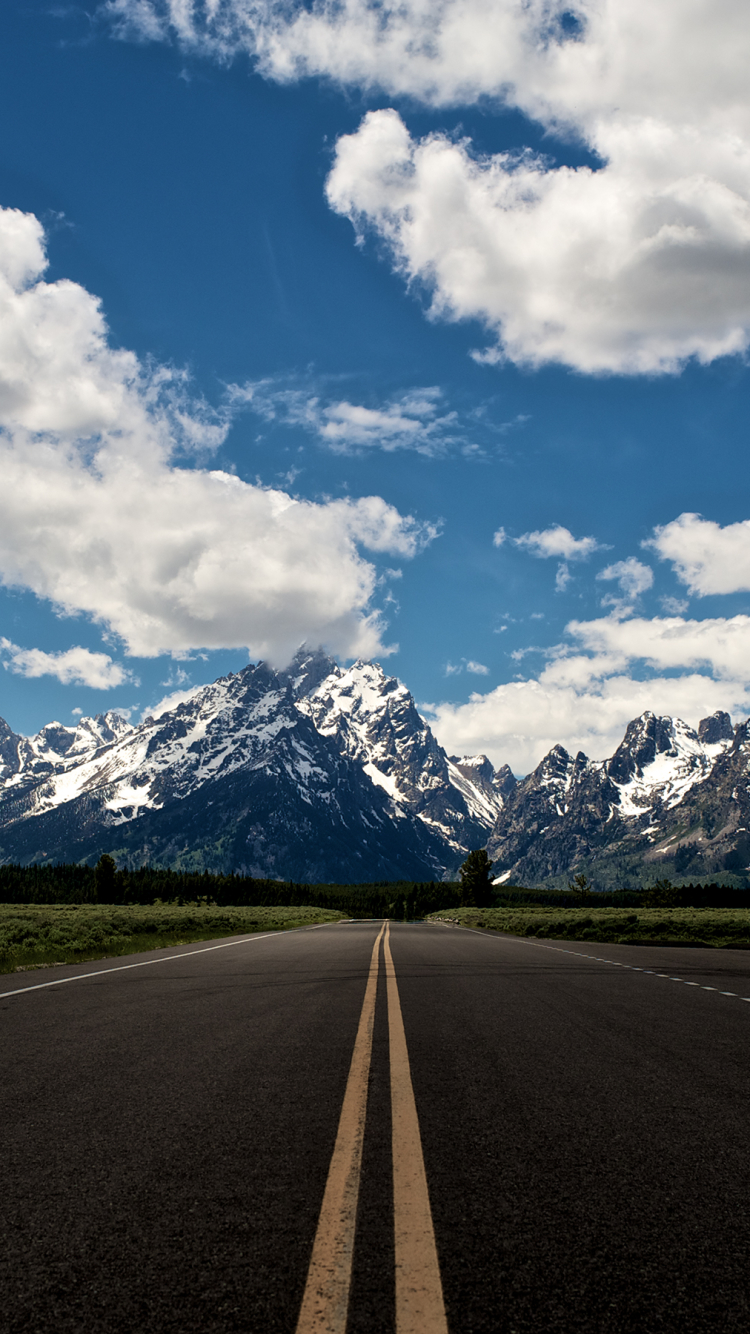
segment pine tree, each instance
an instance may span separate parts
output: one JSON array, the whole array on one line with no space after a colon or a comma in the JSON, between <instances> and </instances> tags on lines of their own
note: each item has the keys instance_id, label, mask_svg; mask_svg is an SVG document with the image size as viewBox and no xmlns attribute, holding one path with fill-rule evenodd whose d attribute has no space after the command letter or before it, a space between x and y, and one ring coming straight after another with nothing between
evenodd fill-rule
<instances>
[{"instance_id":1,"label":"pine tree","mask_svg":"<svg viewBox=\"0 0 750 1334\"><path fill-rule=\"evenodd\" d=\"M482 908L491 906L493 901L491 871L493 863L489 858L485 849L472 850L459 870L461 885L461 906Z\"/></svg>"},{"instance_id":2,"label":"pine tree","mask_svg":"<svg viewBox=\"0 0 750 1334\"><path fill-rule=\"evenodd\" d=\"M95 868L96 899L101 903L112 903L115 898L115 886L116 864L111 856L104 853L100 858Z\"/></svg>"}]
</instances>

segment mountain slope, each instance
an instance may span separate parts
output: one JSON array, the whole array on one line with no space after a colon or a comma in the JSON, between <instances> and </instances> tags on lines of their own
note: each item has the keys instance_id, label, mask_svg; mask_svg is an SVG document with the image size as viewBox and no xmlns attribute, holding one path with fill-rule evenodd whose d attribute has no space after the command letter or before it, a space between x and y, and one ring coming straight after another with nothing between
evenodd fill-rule
<instances>
[{"instance_id":1,"label":"mountain slope","mask_svg":"<svg viewBox=\"0 0 750 1334\"><path fill-rule=\"evenodd\" d=\"M0 858L4 861L89 860L107 851L128 862L229 870L301 880L355 881L399 878L432 879L451 873L471 847L483 844L504 798L492 788L492 771L468 775L450 763L419 715L409 691L375 665L360 663L345 673L323 655L304 653L278 675L261 663L199 689L176 708L133 727L114 714L83 720L75 730L51 723L34 738L18 737L3 723L0 732Z\"/></svg>"},{"instance_id":2,"label":"mountain slope","mask_svg":"<svg viewBox=\"0 0 750 1334\"><path fill-rule=\"evenodd\" d=\"M509 796L487 843L498 879L529 884L560 884L578 870L589 874L597 886L648 883L663 876L705 878L724 873L743 874L750 859L746 828L750 828L750 757L745 724L733 730L728 714L719 712L701 722L697 732L682 721L647 712L629 724L623 741L609 761L592 762L582 752L574 757L558 745Z\"/></svg>"},{"instance_id":3,"label":"mountain slope","mask_svg":"<svg viewBox=\"0 0 750 1334\"><path fill-rule=\"evenodd\" d=\"M343 671L331 663L332 670L298 700L300 709L311 717L321 735L331 737L342 754L362 765L368 776L404 810L416 816L437 834L462 861L469 848L482 846L502 806L502 796L492 786L493 770L486 756L477 757L476 770L467 762L457 764L449 759L418 712L409 690L394 677L387 677L378 664L360 661Z\"/></svg>"}]
</instances>

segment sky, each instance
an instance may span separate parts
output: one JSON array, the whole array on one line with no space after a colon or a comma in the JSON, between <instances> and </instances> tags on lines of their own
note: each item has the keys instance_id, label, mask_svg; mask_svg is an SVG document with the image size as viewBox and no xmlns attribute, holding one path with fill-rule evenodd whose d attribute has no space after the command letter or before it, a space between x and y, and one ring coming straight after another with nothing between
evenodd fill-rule
<instances>
[{"instance_id":1,"label":"sky","mask_svg":"<svg viewBox=\"0 0 750 1334\"><path fill-rule=\"evenodd\" d=\"M0 713L17 733L117 708L133 721L202 684L261 658L281 667L300 645L322 646L342 662L372 657L407 684L449 753L485 753L523 775L556 743L600 760L614 751L629 720L648 709L696 722L720 708L738 721L750 713L750 499L747 464L750 320L750 29L740 0L580 0L379 0L114 0L89 6L8 0L0 11Z\"/></svg>"}]
</instances>

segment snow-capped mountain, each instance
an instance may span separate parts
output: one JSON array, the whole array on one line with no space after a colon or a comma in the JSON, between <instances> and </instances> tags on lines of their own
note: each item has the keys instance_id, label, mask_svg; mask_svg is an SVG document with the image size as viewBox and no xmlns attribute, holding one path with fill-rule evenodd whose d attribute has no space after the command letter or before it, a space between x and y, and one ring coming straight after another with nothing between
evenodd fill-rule
<instances>
[{"instance_id":1,"label":"snow-capped mountain","mask_svg":"<svg viewBox=\"0 0 750 1334\"><path fill-rule=\"evenodd\" d=\"M494 772L487 757L481 756L458 762L449 759L418 712L409 690L394 677L386 677L378 663L358 662L344 671L335 666L315 687L299 699L299 708L312 719L321 735L332 738L343 755L360 764L373 783L382 788L398 807L415 815L463 859L468 848L482 846L503 804L502 795L493 786Z\"/></svg>"},{"instance_id":2,"label":"snow-capped mountain","mask_svg":"<svg viewBox=\"0 0 750 1334\"><path fill-rule=\"evenodd\" d=\"M746 723L733 729L729 715L719 712L701 721L697 731L681 721L647 712L629 724L624 739L610 760L591 762L581 751L574 757L560 746L554 747L535 770L509 793L487 844L498 880L525 884L564 883L571 874L583 870L599 886L647 883L662 875L698 879L724 872L743 873L750 860L750 755Z\"/></svg>"},{"instance_id":3,"label":"snow-capped mountain","mask_svg":"<svg viewBox=\"0 0 750 1334\"><path fill-rule=\"evenodd\" d=\"M375 664L359 663L345 672L322 653L303 653L281 674L260 663L200 688L173 709L133 727L114 713L80 721L75 730L52 722L34 738L17 737L4 722L0 726L0 860L93 860L106 850L122 861L227 870L299 880L438 879L456 869L471 846L482 846L503 803L507 774L494 787L495 774L484 756L455 763L450 762L419 715L409 691Z\"/></svg>"}]
</instances>

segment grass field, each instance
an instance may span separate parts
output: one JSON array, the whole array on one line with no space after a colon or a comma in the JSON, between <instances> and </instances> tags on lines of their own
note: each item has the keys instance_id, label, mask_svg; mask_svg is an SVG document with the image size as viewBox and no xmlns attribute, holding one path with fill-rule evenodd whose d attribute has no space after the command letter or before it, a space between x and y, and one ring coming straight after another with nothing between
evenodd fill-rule
<instances>
[{"instance_id":1,"label":"grass field","mask_svg":"<svg viewBox=\"0 0 750 1334\"><path fill-rule=\"evenodd\" d=\"M139 906L63 905L42 906L12 905L0 905L0 972L5 973L50 965L113 957L202 940L337 921L346 915L340 912L310 907L283 907L225 908L169 905Z\"/></svg>"},{"instance_id":2,"label":"grass field","mask_svg":"<svg viewBox=\"0 0 750 1334\"><path fill-rule=\"evenodd\" d=\"M431 915L433 920L451 921L467 927L484 928L521 936L608 943L658 943L703 945L711 947L750 947L750 909L672 908L648 908L626 909L610 908L509 907L489 909L464 908Z\"/></svg>"}]
</instances>

